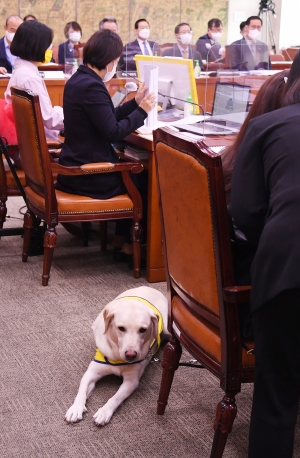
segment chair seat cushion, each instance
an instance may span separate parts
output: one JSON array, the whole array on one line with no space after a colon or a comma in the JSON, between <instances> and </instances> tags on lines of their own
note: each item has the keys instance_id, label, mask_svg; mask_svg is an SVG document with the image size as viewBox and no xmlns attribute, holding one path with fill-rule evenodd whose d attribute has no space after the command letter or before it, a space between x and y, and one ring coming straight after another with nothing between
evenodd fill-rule
<instances>
[{"instance_id":1,"label":"chair seat cushion","mask_svg":"<svg viewBox=\"0 0 300 458\"><path fill-rule=\"evenodd\" d=\"M219 364L221 363L221 345L220 330L219 328L203 318L193 315L182 300L178 296L174 296L172 302L172 317L179 329L199 348L214 361ZM254 354L248 354L246 349L242 348L242 366L247 368L254 366ZM253 348L255 346L251 343L249 343L249 348Z\"/></svg>"},{"instance_id":2,"label":"chair seat cushion","mask_svg":"<svg viewBox=\"0 0 300 458\"><path fill-rule=\"evenodd\" d=\"M124 211L133 211L133 202L127 194L116 196L110 199L103 200L99 199L94 199L90 197L67 193L55 189L59 215L74 215L84 213L98 213ZM25 190L28 200L36 207L42 211L45 211L45 203L44 198L39 195L30 188L26 186Z\"/></svg>"}]
</instances>

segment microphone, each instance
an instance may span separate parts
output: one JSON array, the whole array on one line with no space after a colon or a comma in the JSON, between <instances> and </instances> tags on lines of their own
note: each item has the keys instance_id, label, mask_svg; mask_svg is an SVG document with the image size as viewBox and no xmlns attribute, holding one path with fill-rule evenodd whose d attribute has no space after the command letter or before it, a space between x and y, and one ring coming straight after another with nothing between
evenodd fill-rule
<instances>
[{"instance_id":1,"label":"microphone","mask_svg":"<svg viewBox=\"0 0 300 458\"><path fill-rule=\"evenodd\" d=\"M205 46L207 50L206 61L206 71L208 71L208 62L209 64L208 60L209 54L214 46L216 46L217 42L214 42L212 46L210 43L206 43ZM214 57L215 59L215 55L214 53Z\"/></svg>"},{"instance_id":2,"label":"microphone","mask_svg":"<svg viewBox=\"0 0 300 458\"><path fill-rule=\"evenodd\" d=\"M286 52L287 55L290 60L290 61L294 61L293 60L289 54L288 49L287 47L282 47L281 50Z\"/></svg>"},{"instance_id":3,"label":"microphone","mask_svg":"<svg viewBox=\"0 0 300 458\"><path fill-rule=\"evenodd\" d=\"M195 106L198 106L201 110L203 115L204 115L204 111L203 107L199 104L185 100L181 99L158 92L158 95L163 96L161 97L167 98L171 105L171 100L169 99L175 99L173 100L181 101L185 103L191 104Z\"/></svg>"}]
</instances>

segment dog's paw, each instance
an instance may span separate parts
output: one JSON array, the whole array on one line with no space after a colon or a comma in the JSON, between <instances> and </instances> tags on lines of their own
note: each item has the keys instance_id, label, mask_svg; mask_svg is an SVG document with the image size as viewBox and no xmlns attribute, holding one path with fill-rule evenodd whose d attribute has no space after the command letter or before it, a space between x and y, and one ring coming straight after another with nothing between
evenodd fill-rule
<instances>
[{"instance_id":1,"label":"dog's paw","mask_svg":"<svg viewBox=\"0 0 300 458\"><path fill-rule=\"evenodd\" d=\"M83 412L84 414L87 410L85 406L83 406L83 407L74 403L68 410L65 416L65 421L67 421L69 423L75 423L80 421L81 419L82 421Z\"/></svg>"},{"instance_id":2,"label":"dog's paw","mask_svg":"<svg viewBox=\"0 0 300 458\"><path fill-rule=\"evenodd\" d=\"M107 424L110 420L113 414L113 410L105 405L97 411L93 416L95 424L98 426L103 426Z\"/></svg>"}]
</instances>

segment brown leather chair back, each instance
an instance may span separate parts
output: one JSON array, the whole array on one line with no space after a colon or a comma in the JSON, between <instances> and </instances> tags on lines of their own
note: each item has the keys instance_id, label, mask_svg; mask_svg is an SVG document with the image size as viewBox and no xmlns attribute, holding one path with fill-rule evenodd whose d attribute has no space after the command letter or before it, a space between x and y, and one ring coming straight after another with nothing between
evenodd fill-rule
<instances>
[{"instance_id":1,"label":"brown leather chair back","mask_svg":"<svg viewBox=\"0 0 300 458\"><path fill-rule=\"evenodd\" d=\"M85 45L85 43L80 43L76 45L74 45L74 58L76 58L78 59L78 63L79 65L82 64L83 60L83 49Z\"/></svg>"},{"instance_id":2,"label":"brown leather chair back","mask_svg":"<svg viewBox=\"0 0 300 458\"><path fill-rule=\"evenodd\" d=\"M231 63L229 55L229 49L230 45L226 45L225 48L225 59L224 61L225 69L231 69L232 66Z\"/></svg>"},{"instance_id":3,"label":"brown leather chair back","mask_svg":"<svg viewBox=\"0 0 300 458\"><path fill-rule=\"evenodd\" d=\"M16 87L11 88L12 99L16 128L18 135L18 143L23 169L25 173L27 184L38 194L45 197L48 201L48 217L57 213L57 205L54 190L53 179L51 170L50 159L39 101L39 97L30 91L25 91Z\"/></svg>"},{"instance_id":4,"label":"brown leather chair back","mask_svg":"<svg viewBox=\"0 0 300 458\"><path fill-rule=\"evenodd\" d=\"M270 58L271 62L276 62L283 61L285 60L283 55L281 54L270 54Z\"/></svg>"},{"instance_id":5,"label":"brown leather chair back","mask_svg":"<svg viewBox=\"0 0 300 458\"><path fill-rule=\"evenodd\" d=\"M222 303L222 290L220 286L224 281L228 284L233 284L233 277L228 227L227 220L224 189L215 196L211 194L216 191L211 187L215 180L222 182L222 174L221 159L218 155L212 156L192 142L187 142L173 135L173 143L178 143L178 149L167 145L163 140L156 143L156 155L163 222L165 234L165 245L168 274L173 284L177 286L184 295L190 297L195 303L194 307L198 313L203 314L215 324L219 324L220 314L220 303ZM220 251L220 236L226 247L226 256L229 269L223 273L221 269L219 255L224 256ZM224 212L220 215L213 201L217 196L218 204ZM221 234L218 227L220 217L223 217ZM156 137L160 135L167 136L167 132L160 132Z\"/></svg>"},{"instance_id":6,"label":"brown leather chair back","mask_svg":"<svg viewBox=\"0 0 300 458\"><path fill-rule=\"evenodd\" d=\"M283 54L285 60L288 61L293 61L296 55L300 48L298 47L289 47L287 48L282 50L282 54Z\"/></svg>"}]
</instances>

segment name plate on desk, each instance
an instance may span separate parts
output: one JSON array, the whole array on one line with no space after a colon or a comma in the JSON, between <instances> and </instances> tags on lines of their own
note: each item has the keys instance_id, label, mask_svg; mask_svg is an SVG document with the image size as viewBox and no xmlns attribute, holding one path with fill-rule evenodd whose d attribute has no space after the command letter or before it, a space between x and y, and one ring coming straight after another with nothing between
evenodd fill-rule
<instances>
[{"instance_id":1,"label":"name plate on desk","mask_svg":"<svg viewBox=\"0 0 300 458\"><path fill-rule=\"evenodd\" d=\"M44 75L40 75L46 80L59 79L64 79L64 72L59 70L58 71L44 70L46 71L42 71L38 72L41 74L42 73Z\"/></svg>"},{"instance_id":2,"label":"name plate on desk","mask_svg":"<svg viewBox=\"0 0 300 458\"><path fill-rule=\"evenodd\" d=\"M117 73L117 77L120 78L129 78L127 77L137 78L137 71L118 71Z\"/></svg>"}]
</instances>

